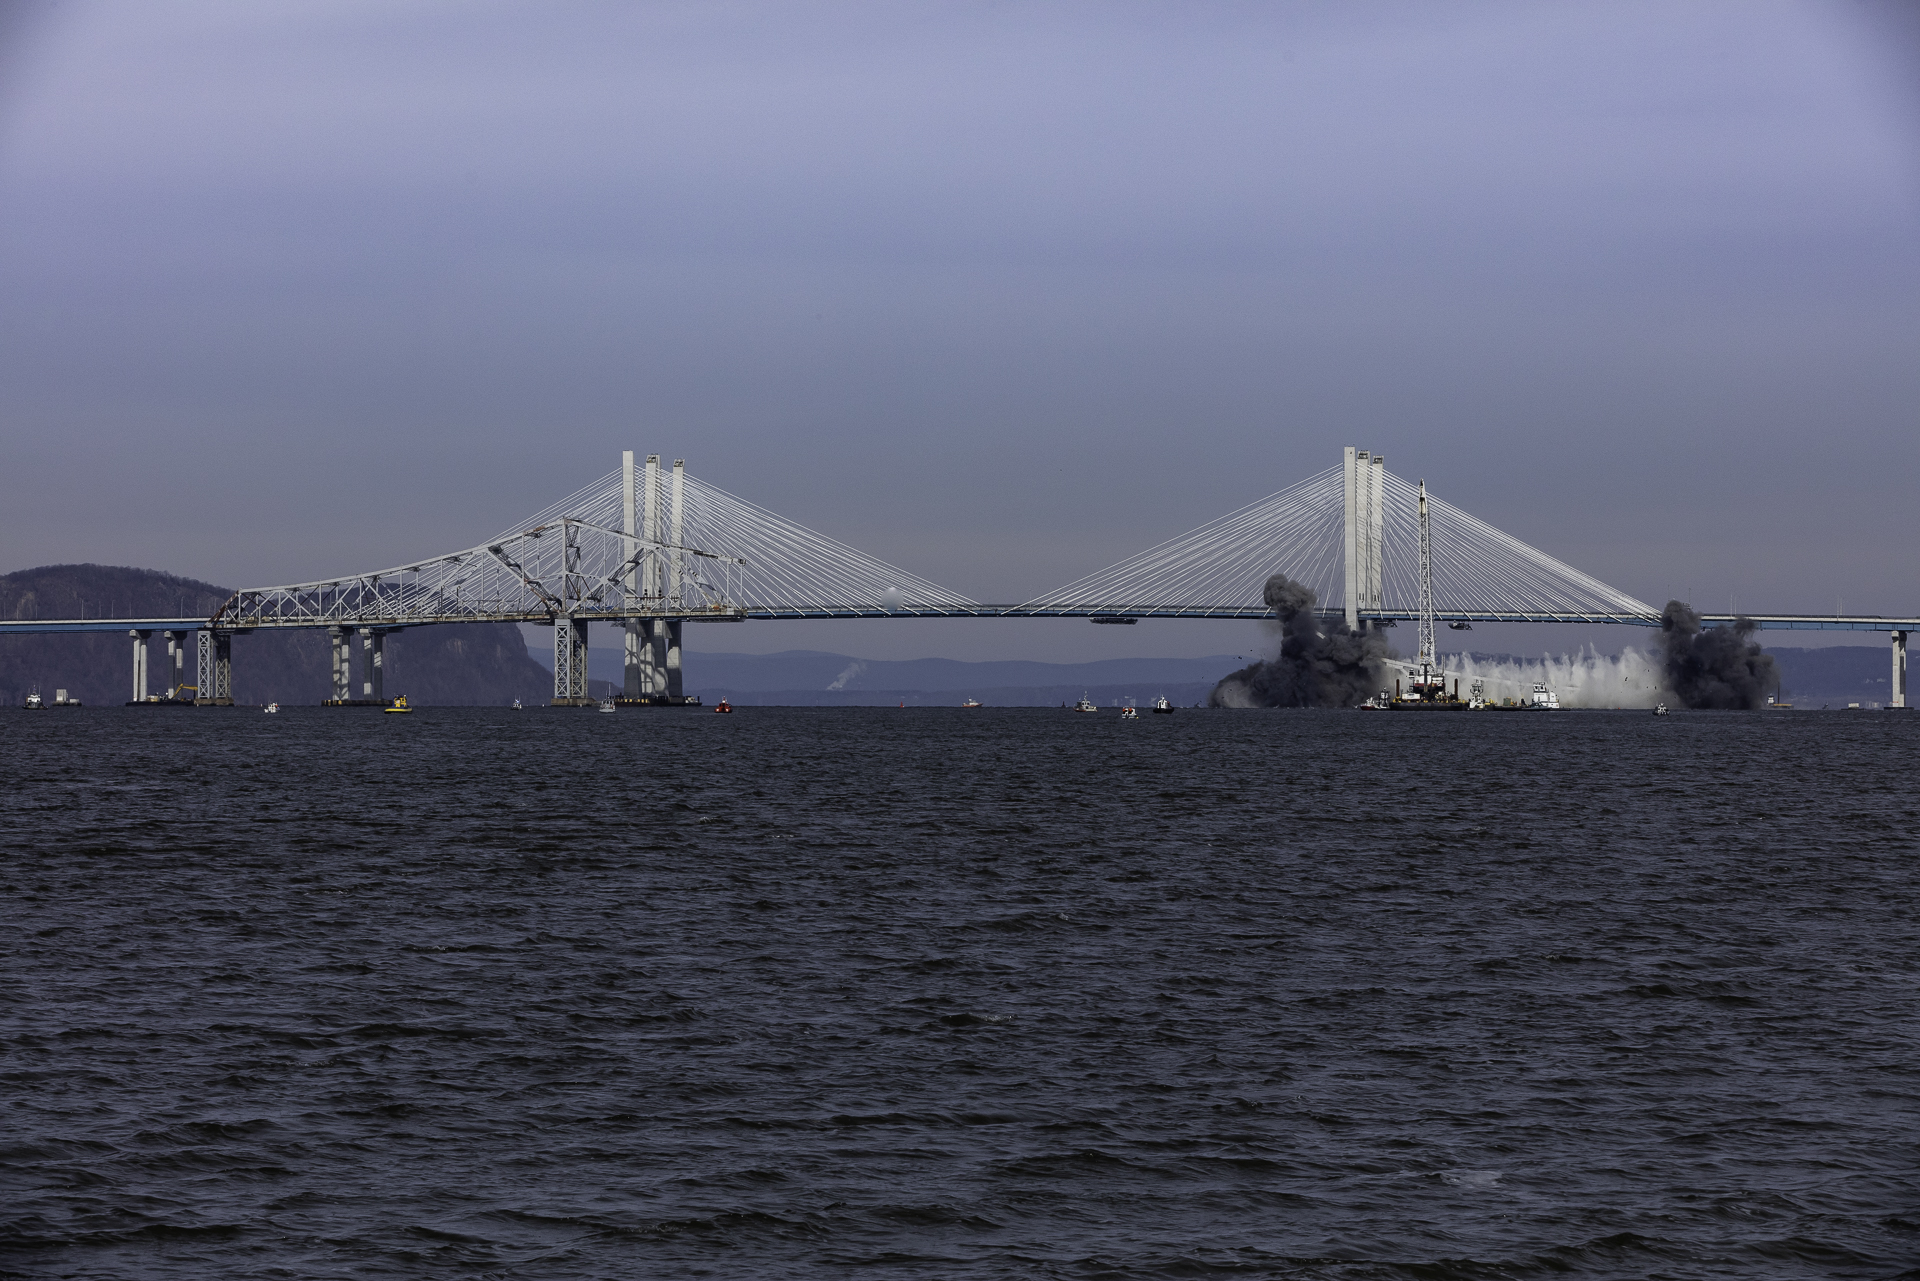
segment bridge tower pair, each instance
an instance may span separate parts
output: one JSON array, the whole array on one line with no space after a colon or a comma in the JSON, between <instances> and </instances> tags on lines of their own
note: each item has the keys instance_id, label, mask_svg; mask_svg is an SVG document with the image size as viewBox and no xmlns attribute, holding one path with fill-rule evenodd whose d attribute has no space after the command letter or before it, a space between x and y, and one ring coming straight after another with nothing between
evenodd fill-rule
<instances>
[{"instance_id":1,"label":"bridge tower pair","mask_svg":"<svg viewBox=\"0 0 1920 1281\"><path fill-rule=\"evenodd\" d=\"M653 615L624 619L623 686L617 702L636 704L680 704L686 702L682 677L683 618L671 616L685 605L686 569L684 549L685 460L673 461L670 478L663 477L660 455L647 455L643 468L636 468L634 452L623 451L623 532L627 541L627 567L622 584L627 608ZM587 706L595 702L589 695L587 619L563 612L555 617L553 706ZM574 597L563 590L562 604Z\"/></svg>"},{"instance_id":2,"label":"bridge tower pair","mask_svg":"<svg viewBox=\"0 0 1920 1281\"><path fill-rule=\"evenodd\" d=\"M1345 622L1349 630L1358 630L1362 613L1383 609L1382 560L1384 505L1384 456L1346 446L1343 453L1344 491L1343 577Z\"/></svg>"}]
</instances>

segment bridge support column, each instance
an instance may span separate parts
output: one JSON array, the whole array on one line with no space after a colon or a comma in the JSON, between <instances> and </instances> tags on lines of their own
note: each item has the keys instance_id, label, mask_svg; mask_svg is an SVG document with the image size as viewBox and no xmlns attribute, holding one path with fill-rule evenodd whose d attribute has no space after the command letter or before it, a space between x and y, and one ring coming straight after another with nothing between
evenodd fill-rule
<instances>
[{"instance_id":1,"label":"bridge support column","mask_svg":"<svg viewBox=\"0 0 1920 1281\"><path fill-rule=\"evenodd\" d=\"M215 631L214 636L213 675L212 697L215 705L228 706L233 705L232 685L231 632Z\"/></svg>"},{"instance_id":2,"label":"bridge support column","mask_svg":"<svg viewBox=\"0 0 1920 1281\"><path fill-rule=\"evenodd\" d=\"M1907 631L1891 631L1891 655L1892 659L1889 708L1905 708L1907 704Z\"/></svg>"},{"instance_id":3,"label":"bridge support column","mask_svg":"<svg viewBox=\"0 0 1920 1281\"><path fill-rule=\"evenodd\" d=\"M652 695L656 701L663 701L669 692L667 663L668 657L668 622L663 619L654 619L649 621L648 660L652 681Z\"/></svg>"},{"instance_id":4,"label":"bridge support column","mask_svg":"<svg viewBox=\"0 0 1920 1281\"><path fill-rule=\"evenodd\" d=\"M184 678L184 645L181 637L175 631L167 630L162 633L166 644L168 678L166 698L171 700L177 697Z\"/></svg>"},{"instance_id":5,"label":"bridge support column","mask_svg":"<svg viewBox=\"0 0 1920 1281\"><path fill-rule=\"evenodd\" d=\"M629 619L625 621L624 638L623 698L640 699L649 697L654 693L651 660L652 653L648 620Z\"/></svg>"},{"instance_id":6,"label":"bridge support column","mask_svg":"<svg viewBox=\"0 0 1920 1281\"><path fill-rule=\"evenodd\" d=\"M682 674L682 640L683 620L675 619L665 622L666 636L665 671L666 685L665 693L670 700L677 701L684 697Z\"/></svg>"},{"instance_id":7,"label":"bridge support column","mask_svg":"<svg viewBox=\"0 0 1920 1281\"><path fill-rule=\"evenodd\" d=\"M1360 536L1360 504L1362 495L1359 470L1363 456L1350 446L1344 448L1343 459L1344 506L1343 543L1343 588L1345 621L1349 630L1358 630L1361 541Z\"/></svg>"},{"instance_id":8,"label":"bridge support column","mask_svg":"<svg viewBox=\"0 0 1920 1281\"><path fill-rule=\"evenodd\" d=\"M377 703L384 703L384 631L372 628L361 628L359 632L362 651L362 698Z\"/></svg>"},{"instance_id":9,"label":"bridge support column","mask_svg":"<svg viewBox=\"0 0 1920 1281\"><path fill-rule=\"evenodd\" d=\"M555 619L554 652L554 691L551 706L591 706L593 702L588 693L588 648L587 625L585 620L560 617Z\"/></svg>"},{"instance_id":10,"label":"bridge support column","mask_svg":"<svg viewBox=\"0 0 1920 1281\"><path fill-rule=\"evenodd\" d=\"M329 632L332 649L332 696L329 701L337 705L343 705L351 701L350 630L343 627L330 627Z\"/></svg>"},{"instance_id":11,"label":"bridge support column","mask_svg":"<svg viewBox=\"0 0 1920 1281\"><path fill-rule=\"evenodd\" d=\"M1376 453L1371 456L1369 471L1368 528L1368 553L1366 565L1366 583L1363 595L1367 608L1376 611L1384 609L1382 576L1383 558L1384 491L1384 456Z\"/></svg>"},{"instance_id":12,"label":"bridge support column","mask_svg":"<svg viewBox=\"0 0 1920 1281\"><path fill-rule=\"evenodd\" d=\"M149 659L151 631L134 629L128 632L133 641L133 678L131 703L142 704L147 702L149 695Z\"/></svg>"}]
</instances>

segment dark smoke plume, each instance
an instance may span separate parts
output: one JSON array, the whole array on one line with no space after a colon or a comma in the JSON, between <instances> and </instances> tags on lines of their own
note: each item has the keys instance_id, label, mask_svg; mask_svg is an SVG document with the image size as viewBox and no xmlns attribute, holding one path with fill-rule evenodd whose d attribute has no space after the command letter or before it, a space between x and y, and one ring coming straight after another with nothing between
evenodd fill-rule
<instances>
[{"instance_id":1,"label":"dark smoke plume","mask_svg":"<svg viewBox=\"0 0 1920 1281\"><path fill-rule=\"evenodd\" d=\"M1385 638L1376 632L1349 630L1342 619L1322 625L1315 613L1316 598L1312 590L1277 573L1267 580L1262 594L1266 604L1274 610L1282 640L1278 657L1255 663L1222 679L1208 698L1210 707L1351 707L1379 691L1389 650Z\"/></svg>"},{"instance_id":2,"label":"dark smoke plume","mask_svg":"<svg viewBox=\"0 0 1920 1281\"><path fill-rule=\"evenodd\" d=\"M1736 710L1762 707L1767 696L1779 690L1780 678L1774 659L1750 638L1757 626L1749 619L1738 617L1732 627L1720 626L1703 630L1698 614L1686 603L1671 600L1662 612L1660 648L1666 686L1686 708Z\"/></svg>"}]
</instances>

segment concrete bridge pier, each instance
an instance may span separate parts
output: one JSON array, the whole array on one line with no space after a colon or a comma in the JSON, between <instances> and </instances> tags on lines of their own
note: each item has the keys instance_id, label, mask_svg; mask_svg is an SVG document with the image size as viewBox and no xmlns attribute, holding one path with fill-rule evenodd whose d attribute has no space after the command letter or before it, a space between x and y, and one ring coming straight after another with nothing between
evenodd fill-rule
<instances>
[{"instance_id":1,"label":"concrete bridge pier","mask_svg":"<svg viewBox=\"0 0 1920 1281\"><path fill-rule=\"evenodd\" d=\"M151 631L135 629L128 632L133 641L133 678L131 704L145 704L149 696L149 659Z\"/></svg>"},{"instance_id":2,"label":"concrete bridge pier","mask_svg":"<svg viewBox=\"0 0 1920 1281\"><path fill-rule=\"evenodd\" d=\"M231 706L233 702L231 687L231 632L204 628L198 631L195 706Z\"/></svg>"},{"instance_id":3,"label":"concrete bridge pier","mask_svg":"<svg viewBox=\"0 0 1920 1281\"><path fill-rule=\"evenodd\" d=\"M625 622L623 684L622 695L625 699L640 701L650 700L659 691L661 685L650 621L644 619L629 619Z\"/></svg>"},{"instance_id":4,"label":"concrete bridge pier","mask_svg":"<svg viewBox=\"0 0 1920 1281\"><path fill-rule=\"evenodd\" d=\"M328 628L331 645L331 698L327 700L330 705L347 705L352 699L350 640L350 630L344 627L337 626Z\"/></svg>"},{"instance_id":5,"label":"concrete bridge pier","mask_svg":"<svg viewBox=\"0 0 1920 1281\"><path fill-rule=\"evenodd\" d=\"M362 700L378 704L384 704L384 629L364 628L359 629L362 652Z\"/></svg>"},{"instance_id":6,"label":"concrete bridge pier","mask_svg":"<svg viewBox=\"0 0 1920 1281\"><path fill-rule=\"evenodd\" d=\"M185 649L183 638L172 629L162 632L166 645L168 676L167 688L165 697L170 700L176 698L184 681L184 663Z\"/></svg>"},{"instance_id":7,"label":"concrete bridge pier","mask_svg":"<svg viewBox=\"0 0 1920 1281\"><path fill-rule=\"evenodd\" d=\"M1905 708L1907 704L1907 632L1900 630L1891 631L1891 671L1889 708Z\"/></svg>"},{"instance_id":8,"label":"concrete bridge pier","mask_svg":"<svg viewBox=\"0 0 1920 1281\"><path fill-rule=\"evenodd\" d=\"M664 660L666 695L669 701L678 702L683 698L682 663L682 641L683 619L665 620L665 656Z\"/></svg>"},{"instance_id":9,"label":"concrete bridge pier","mask_svg":"<svg viewBox=\"0 0 1920 1281\"><path fill-rule=\"evenodd\" d=\"M554 620L554 691L550 706L588 707L596 705L588 691L588 640L586 620L561 616Z\"/></svg>"}]
</instances>

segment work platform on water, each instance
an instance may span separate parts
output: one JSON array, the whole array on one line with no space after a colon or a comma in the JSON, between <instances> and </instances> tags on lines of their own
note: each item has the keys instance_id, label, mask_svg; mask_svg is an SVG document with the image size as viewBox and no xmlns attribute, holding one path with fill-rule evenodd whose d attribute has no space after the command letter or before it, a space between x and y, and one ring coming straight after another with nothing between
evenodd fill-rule
<instances>
[{"instance_id":1,"label":"work platform on water","mask_svg":"<svg viewBox=\"0 0 1920 1281\"><path fill-rule=\"evenodd\" d=\"M1433 628L1441 623L1545 623L1660 627L1660 611L1504 533L1386 470L1383 456L1348 447L1340 465L1039 597L1005 605L973 601L692 477L682 462L625 452L620 468L477 547L366 573L236 592L210 617L0 619L0 635L123 632L133 639L132 703L230 705L232 637L270 630L325 629L332 637L331 706L384 705L385 637L410 627L473 622L526 623L553 627L553 704L588 707L587 634L595 622L618 629L624 640L622 702L632 706L685 704L681 642L685 623L886 618L1084 618L1108 626L1148 619L1262 619L1274 616L1261 593L1270 576L1280 573L1314 591L1325 625L1362 629L1415 623L1431 662ZM1743 622L1763 630L1886 632L1892 647L1891 706L1906 706L1906 644L1920 617L1831 614L1700 614L1706 626ZM149 678L151 639L157 632L167 645L166 694ZM185 680L190 647L195 680Z\"/></svg>"}]
</instances>

